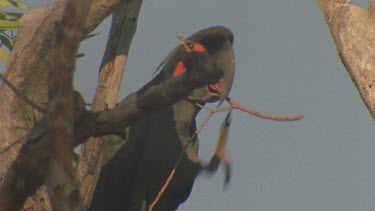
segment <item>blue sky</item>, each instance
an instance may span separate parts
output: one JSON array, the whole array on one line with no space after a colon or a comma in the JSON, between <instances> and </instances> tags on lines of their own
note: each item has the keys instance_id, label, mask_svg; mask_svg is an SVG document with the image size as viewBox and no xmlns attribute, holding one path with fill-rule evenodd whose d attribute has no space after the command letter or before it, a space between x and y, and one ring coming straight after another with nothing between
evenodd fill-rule
<instances>
[{"instance_id":1,"label":"blue sky","mask_svg":"<svg viewBox=\"0 0 375 211\"><path fill-rule=\"evenodd\" d=\"M221 170L214 176L202 175L198 177L192 195L180 209L185 211L202 210L274 210L283 211L308 210L372 210L375 206L375 158L374 123L352 82L337 55L331 36L315 1L285 0L264 0L260 1L238 0L229 1L223 0L210 1L206 0L160 1L144 0L138 24L138 29L132 45L121 90L122 97L139 88L152 78L152 72L177 43L176 33L187 36L203 28L215 25L223 25L231 29L235 35L234 47L236 63L236 71L234 83L230 96L237 101L260 111L276 114L303 114L305 118L296 122L277 122L260 119L235 110L231 128L228 147L233 164L233 176L229 189L223 190L223 174ZM104 50L110 19L95 30L100 35L83 42L80 50L87 55L79 60L75 84L90 101L96 88L98 69ZM208 160L214 148L217 132L225 114L217 114L208 124L200 135L200 156L203 161ZM354 3L366 6L368 1L354 1ZM32 4L49 2L45 0L34 0ZM199 123L207 113L202 112L198 119Z\"/></svg>"}]
</instances>

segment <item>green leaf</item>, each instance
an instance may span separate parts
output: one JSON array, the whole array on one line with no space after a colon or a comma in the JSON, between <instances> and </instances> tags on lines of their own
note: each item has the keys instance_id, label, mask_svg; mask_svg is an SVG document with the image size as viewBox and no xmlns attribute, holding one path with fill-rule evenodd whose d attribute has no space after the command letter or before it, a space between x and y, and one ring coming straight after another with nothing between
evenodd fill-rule
<instances>
[{"instance_id":1,"label":"green leaf","mask_svg":"<svg viewBox=\"0 0 375 211\"><path fill-rule=\"evenodd\" d=\"M17 30L19 25L18 22L18 21L1 20L0 20L0 30Z\"/></svg>"},{"instance_id":2,"label":"green leaf","mask_svg":"<svg viewBox=\"0 0 375 211\"><path fill-rule=\"evenodd\" d=\"M7 17L6 13L2 10L0 10L0 19L2 19L6 20L6 15Z\"/></svg>"},{"instance_id":3,"label":"green leaf","mask_svg":"<svg viewBox=\"0 0 375 211\"><path fill-rule=\"evenodd\" d=\"M23 14L24 13L18 12L5 12L3 13L11 18L13 18L13 20L17 20L21 18Z\"/></svg>"},{"instance_id":4,"label":"green leaf","mask_svg":"<svg viewBox=\"0 0 375 211\"><path fill-rule=\"evenodd\" d=\"M21 9L27 9L27 5L22 3L18 0L12 2L15 2L17 7Z\"/></svg>"},{"instance_id":5,"label":"green leaf","mask_svg":"<svg viewBox=\"0 0 375 211\"><path fill-rule=\"evenodd\" d=\"M7 20L14 21L18 20L22 17L23 13L21 12L11 12L5 11L0 8L0 20Z\"/></svg>"},{"instance_id":6,"label":"green leaf","mask_svg":"<svg viewBox=\"0 0 375 211\"><path fill-rule=\"evenodd\" d=\"M22 9L27 9L27 5L26 5L22 3L18 0L0 0L0 6L5 7L9 6L12 7L16 7Z\"/></svg>"},{"instance_id":7,"label":"green leaf","mask_svg":"<svg viewBox=\"0 0 375 211\"><path fill-rule=\"evenodd\" d=\"M7 0L0 0L0 6L6 7L7 6L15 6L12 4L13 3Z\"/></svg>"},{"instance_id":8,"label":"green leaf","mask_svg":"<svg viewBox=\"0 0 375 211\"><path fill-rule=\"evenodd\" d=\"M13 39L8 35L4 32L1 32L0 30L0 39L2 44L10 50L12 50L12 49L14 45Z\"/></svg>"},{"instance_id":9,"label":"green leaf","mask_svg":"<svg viewBox=\"0 0 375 211\"><path fill-rule=\"evenodd\" d=\"M5 63L6 63L9 57L9 55L10 53L3 48L0 48L0 61L1 61Z\"/></svg>"}]
</instances>

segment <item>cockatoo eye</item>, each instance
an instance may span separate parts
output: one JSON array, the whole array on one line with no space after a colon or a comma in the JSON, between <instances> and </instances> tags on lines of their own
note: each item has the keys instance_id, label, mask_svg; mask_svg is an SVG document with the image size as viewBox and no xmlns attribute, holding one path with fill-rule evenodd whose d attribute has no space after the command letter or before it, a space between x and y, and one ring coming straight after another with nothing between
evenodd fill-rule
<instances>
[{"instance_id":1,"label":"cockatoo eye","mask_svg":"<svg viewBox=\"0 0 375 211\"><path fill-rule=\"evenodd\" d=\"M187 44L189 48L193 50L194 46L194 43L190 41L187 41L186 44Z\"/></svg>"}]
</instances>

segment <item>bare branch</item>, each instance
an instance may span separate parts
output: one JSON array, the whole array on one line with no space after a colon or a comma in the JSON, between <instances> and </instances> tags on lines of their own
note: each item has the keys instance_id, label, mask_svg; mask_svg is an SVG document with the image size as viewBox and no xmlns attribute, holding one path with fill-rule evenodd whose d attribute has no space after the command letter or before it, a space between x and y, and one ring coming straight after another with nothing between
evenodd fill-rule
<instances>
[{"instance_id":1,"label":"bare branch","mask_svg":"<svg viewBox=\"0 0 375 211\"><path fill-rule=\"evenodd\" d=\"M156 205L165 191L168 186L172 180L175 174L176 170L176 168L173 168L170 174L166 180L165 184L163 185L155 199L153 201L148 208L148 211L152 211L153 209Z\"/></svg>"},{"instance_id":2,"label":"bare branch","mask_svg":"<svg viewBox=\"0 0 375 211\"><path fill-rule=\"evenodd\" d=\"M299 114L287 116L273 115L259 112L255 110L250 108L251 107L244 106L231 99L228 97L227 96L227 101L231 104L230 107L230 108L234 109L238 109L253 115L261 118L278 121L295 121L299 120L304 116Z\"/></svg>"}]
</instances>

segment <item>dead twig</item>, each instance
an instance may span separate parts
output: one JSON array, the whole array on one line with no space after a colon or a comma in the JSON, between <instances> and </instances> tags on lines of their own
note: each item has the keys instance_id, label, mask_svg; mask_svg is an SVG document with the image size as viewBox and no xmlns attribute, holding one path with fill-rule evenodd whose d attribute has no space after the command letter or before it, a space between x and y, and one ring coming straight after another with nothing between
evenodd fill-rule
<instances>
[{"instance_id":1,"label":"dead twig","mask_svg":"<svg viewBox=\"0 0 375 211\"><path fill-rule=\"evenodd\" d=\"M295 115L284 116L267 114L265 113L259 112L246 106L239 104L235 101L228 97L226 99L229 104L230 102L230 106L228 106L232 109L237 109L248 113L261 118L266 119L278 121L295 121L299 120L304 116L299 114Z\"/></svg>"}]
</instances>

